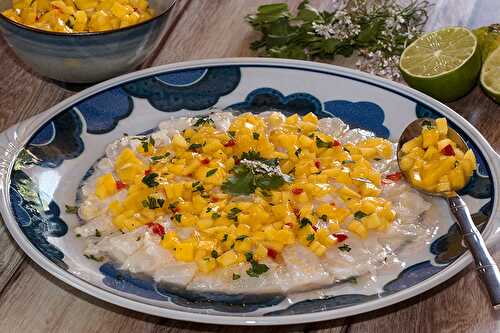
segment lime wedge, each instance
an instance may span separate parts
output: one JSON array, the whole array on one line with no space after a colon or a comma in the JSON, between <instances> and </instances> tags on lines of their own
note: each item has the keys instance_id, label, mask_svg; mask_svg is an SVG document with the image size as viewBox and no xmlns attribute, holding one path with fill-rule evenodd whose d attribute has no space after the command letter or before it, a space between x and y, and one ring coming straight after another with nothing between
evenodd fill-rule
<instances>
[{"instance_id":1,"label":"lime wedge","mask_svg":"<svg viewBox=\"0 0 500 333\"><path fill-rule=\"evenodd\" d=\"M475 85L481 66L481 58L476 37L470 30L462 27L449 27L423 35L406 48L401 56L400 67L404 79L410 86L423 92L441 101L450 101L458 99L468 93Z\"/></svg>"},{"instance_id":2,"label":"lime wedge","mask_svg":"<svg viewBox=\"0 0 500 333\"><path fill-rule=\"evenodd\" d=\"M488 55L498 47L500 46L500 24L492 24L492 25L479 28L473 31L478 40L478 43L482 56L483 63L487 59Z\"/></svg>"},{"instance_id":3,"label":"lime wedge","mask_svg":"<svg viewBox=\"0 0 500 333\"><path fill-rule=\"evenodd\" d=\"M486 60L482 67L480 80L483 88L487 94L491 97L498 103L500 103L500 47L499 47L491 53Z\"/></svg>"}]
</instances>

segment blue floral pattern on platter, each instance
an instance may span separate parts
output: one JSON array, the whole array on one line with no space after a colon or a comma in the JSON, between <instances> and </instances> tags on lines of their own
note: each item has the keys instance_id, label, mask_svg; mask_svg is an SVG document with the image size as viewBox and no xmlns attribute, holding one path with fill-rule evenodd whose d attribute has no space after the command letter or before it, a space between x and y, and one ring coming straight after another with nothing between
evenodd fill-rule
<instances>
[{"instance_id":1,"label":"blue floral pattern on platter","mask_svg":"<svg viewBox=\"0 0 500 333\"><path fill-rule=\"evenodd\" d=\"M120 270L113 263L109 262L104 264L100 267L100 271L105 277L103 281L105 285L117 290L156 300L170 301L177 305L191 308L202 309L211 309L222 312L231 313L249 313L261 308L267 307L279 304L285 299L285 295L226 295L218 293L197 293L186 291L186 290L167 285L163 286L156 282L151 277L145 276L135 276L128 271Z\"/></svg>"},{"instance_id":2,"label":"blue floral pattern on platter","mask_svg":"<svg viewBox=\"0 0 500 333\"><path fill-rule=\"evenodd\" d=\"M383 109L375 103L369 102L352 102L343 100L325 101L324 107L327 112L332 115L341 119L352 128L359 128L371 131L380 137L388 138L390 134L389 129L383 125L385 119L385 115Z\"/></svg>"},{"instance_id":3,"label":"blue floral pattern on platter","mask_svg":"<svg viewBox=\"0 0 500 333\"><path fill-rule=\"evenodd\" d=\"M133 102L131 97L120 87L102 92L77 104L74 108L80 112L85 119L87 132L91 134L102 134L107 133L115 129L120 120L127 118L131 113L133 109ZM112 105L108 102L112 100Z\"/></svg>"},{"instance_id":4,"label":"blue floral pattern on platter","mask_svg":"<svg viewBox=\"0 0 500 333\"><path fill-rule=\"evenodd\" d=\"M331 115L324 112L320 101L315 97L306 93L297 93L285 96L282 93L275 89L269 88L259 88L248 94L245 101L228 106L226 109L231 110L249 111L253 113L259 113L271 110L278 110L288 115L296 113L303 116L310 112L311 112L318 116L319 118L330 117Z\"/></svg>"},{"instance_id":5,"label":"blue floral pattern on platter","mask_svg":"<svg viewBox=\"0 0 500 333\"><path fill-rule=\"evenodd\" d=\"M222 66L218 67L188 69L164 73L139 79L98 93L82 101L56 116L35 134L27 144L25 154L18 156L19 167L13 171L10 195L13 210L20 227L30 242L48 258L65 269L63 252L50 243L49 237L63 237L69 228L60 217L60 207L53 201L47 200L35 183L22 171L24 167L34 164L43 168L58 168L67 160L81 156L85 147L81 132L85 128L89 135L100 135L113 132L120 121L133 116L134 98L145 98L155 109L147 112L173 112L181 110L204 110L217 104L221 97L231 94L240 84L242 73L239 66ZM425 280L444 269L459 257L465 249L461 245L461 237L456 226L452 225L446 234L435 240L429 248L434 258L408 267L393 280L385 284L381 293L368 295L354 294L337 295L323 299L301 301L280 311L272 311L272 306L282 303L284 295L269 295L264 299L251 299L219 294L195 294L158 284L148 277L134 275L118 269L111 263L101 264L100 271L104 276L103 283L111 288L150 299L168 302L188 308L215 310L224 313L247 313L268 307L272 316L309 313L330 310L366 302L398 292ZM378 136L389 137L390 131L384 124L386 115L380 106L370 101L353 102L346 100L322 100L308 92L298 92L287 94L273 87L253 87L240 98L240 102L221 107L258 113L270 109L277 109L287 114L312 112L321 118L334 116L340 118L352 128L362 128L375 132ZM478 157L479 169L469 184L461 193L479 199L490 199L473 217L479 227L484 228L492 213L493 188L491 173L484 157L476 145L469 138L468 143ZM415 113L417 117L441 117L439 113L417 103ZM464 135L463 131L450 121L451 126Z\"/></svg>"},{"instance_id":6,"label":"blue floral pattern on platter","mask_svg":"<svg viewBox=\"0 0 500 333\"><path fill-rule=\"evenodd\" d=\"M55 168L61 165L64 160L72 159L78 157L84 150L84 144L81 138L82 128L82 123L77 113L72 110L61 113L55 117L46 125L39 130L28 143L26 148L30 153L32 157L32 163L44 167Z\"/></svg>"},{"instance_id":7,"label":"blue floral pattern on platter","mask_svg":"<svg viewBox=\"0 0 500 333\"><path fill-rule=\"evenodd\" d=\"M126 92L133 96L147 99L153 107L161 111L168 112L175 112L182 109L195 110L201 110L209 108L216 104L219 98L230 93L237 87L240 82L241 76L240 68L236 66L228 66L224 67L209 68L201 79L197 79L190 85L185 83L185 76L197 77L195 75L191 75L190 70L186 70L183 79L168 77L172 75L180 75L179 72L170 73L156 77L152 77L138 80L128 83L123 86ZM172 80L175 82L181 81L185 85L179 86L166 84Z\"/></svg>"},{"instance_id":8,"label":"blue floral pattern on platter","mask_svg":"<svg viewBox=\"0 0 500 333\"><path fill-rule=\"evenodd\" d=\"M35 183L22 171L15 170L12 175L12 181L10 189L10 199L14 215L21 229L25 235L30 241L43 255L62 268L67 269L67 265L63 261L64 256L63 252L48 241L48 237L62 237L68 232L68 226L60 217L60 211L59 207L55 202L44 199L45 195L40 191Z\"/></svg>"}]
</instances>

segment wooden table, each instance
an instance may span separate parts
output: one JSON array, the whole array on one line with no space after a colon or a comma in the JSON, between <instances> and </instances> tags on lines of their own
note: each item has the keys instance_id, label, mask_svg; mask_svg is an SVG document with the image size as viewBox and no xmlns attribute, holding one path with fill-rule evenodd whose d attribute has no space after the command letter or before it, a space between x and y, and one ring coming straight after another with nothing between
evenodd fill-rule
<instances>
[{"instance_id":1,"label":"wooden table","mask_svg":"<svg viewBox=\"0 0 500 333\"><path fill-rule=\"evenodd\" d=\"M283 327L242 328L197 324L155 317L113 306L86 295L64 284L41 269L23 254L9 235L4 225L0 222L0 332L8 333L65 332L237 332L399 332L500 332L500 314L492 311L484 290L472 265L446 283L410 300L373 312L343 319L312 324ZM241 18L261 4L271 1L223 0L180 0L175 8L168 34L160 50L143 67L202 58L253 56L247 45L255 36ZM0 131L20 121L41 112L73 94L73 90L43 79L30 72L12 53L4 41L0 38ZM477 88L466 97L449 105L480 130L496 151L500 153L500 132L497 125L500 120L500 108ZM332 5L332 1L317 1L312 3L324 9ZM496 259L500 263L500 245L494 251ZM294 8L299 0L287 1ZM348 65L353 63L349 60L338 59Z\"/></svg>"}]
</instances>

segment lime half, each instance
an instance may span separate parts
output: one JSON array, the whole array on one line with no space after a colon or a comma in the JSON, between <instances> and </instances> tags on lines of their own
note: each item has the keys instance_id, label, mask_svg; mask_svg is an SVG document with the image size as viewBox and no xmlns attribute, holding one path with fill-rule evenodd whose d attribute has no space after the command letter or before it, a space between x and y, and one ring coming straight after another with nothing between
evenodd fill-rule
<instances>
[{"instance_id":1,"label":"lime half","mask_svg":"<svg viewBox=\"0 0 500 333\"><path fill-rule=\"evenodd\" d=\"M471 31L462 27L449 27L423 35L406 48L401 56L400 67L404 79L410 86L423 92L441 101L450 101L458 99L468 93L475 85L481 66L481 57L478 47L477 39Z\"/></svg>"},{"instance_id":2,"label":"lime half","mask_svg":"<svg viewBox=\"0 0 500 333\"><path fill-rule=\"evenodd\" d=\"M481 84L487 94L493 98L497 103L500 103L500 47L499 47L490 54L483 65L481 72Z\"/></svg>"}]
</instances>

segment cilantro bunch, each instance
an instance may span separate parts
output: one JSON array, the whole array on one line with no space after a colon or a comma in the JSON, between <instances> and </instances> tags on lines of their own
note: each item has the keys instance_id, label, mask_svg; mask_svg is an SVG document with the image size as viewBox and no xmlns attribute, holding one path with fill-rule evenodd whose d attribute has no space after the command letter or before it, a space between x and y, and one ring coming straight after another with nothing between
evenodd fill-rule
<instances>
[{"instance_id":1,"label":"cilantro bunch","mask_svg":"<svg viewBox=\"0 0 500 333\"><path fill-rule=\"evenodd\" d=\"M406 6L402 6L395 1L387 0L373 3L366 0L350 0L346 6L330 12L316 10L305 0L298 7L297 13L293 14L286 3L279 3L260 6L256 13L246 16L246 20L250 23L255 30L261 33L261 38L251 44L251 49L258 51L263 56L300 59L316 59L327 60L332 59L337 55L350 56L357 50L362 57L373 58L373 54L377 52L387 59L393 56L399 56L407 45L419 35L427 19L427 10L430 4L426 1L413 1Z\"/></svg>"}]
</instances>

